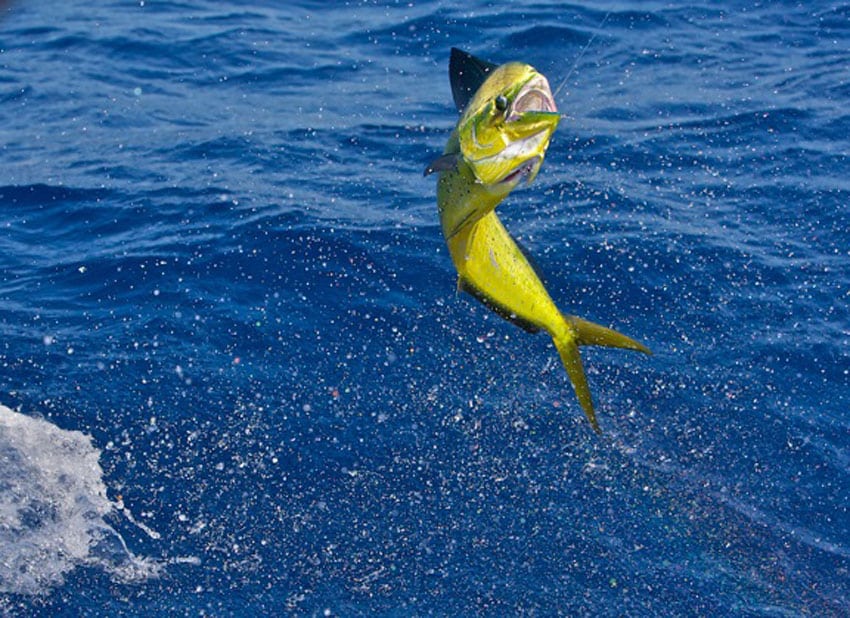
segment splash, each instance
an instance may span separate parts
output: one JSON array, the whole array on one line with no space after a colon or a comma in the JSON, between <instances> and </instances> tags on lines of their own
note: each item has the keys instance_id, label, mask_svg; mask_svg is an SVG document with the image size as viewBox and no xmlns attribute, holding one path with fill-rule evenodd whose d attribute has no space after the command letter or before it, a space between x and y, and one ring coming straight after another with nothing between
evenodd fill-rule
<instances>
[{"instance_id":1,"label":"splash","mask_svg":"<svg viewBox=\"0 0 850 618\"><path fill-rule=\"evenodd\" d=\"M65 575L78 566L95 566L103 569L118 581L137 581L156 576L161 568L158 563L135 555L128 549L121 535L106 522L105 516L120 509L108 499L99 460L100 450L93 446L91 437L80 432L63 430L45 420L29 417L0 405L0 594L39 594L63 583Z\"/></svg>"}]
</instances>

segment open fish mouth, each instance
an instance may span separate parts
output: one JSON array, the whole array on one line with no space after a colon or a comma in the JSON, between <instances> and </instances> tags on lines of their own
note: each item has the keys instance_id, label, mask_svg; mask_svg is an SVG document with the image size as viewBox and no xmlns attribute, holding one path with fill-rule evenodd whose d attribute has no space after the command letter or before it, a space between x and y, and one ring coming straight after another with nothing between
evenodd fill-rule
<instances>
[{"instance_id":1,"label":"open fish mouth","mask_svg":"<svg viewBox=\"0 0 850 618\"><path fill-rule=\"evenodd\" d=\"M500 180L500 184L518 183L523 180L530 182L535 178L542 164L543 159L553 127L518 140L506 147L500 155L503 159L516 158L522 162ZM547 80L544 76L538 74L523 87L514 100L505 119L506 123L521 122L525 114L533 117L536 113L549 114L557 114L557 107Z\"/></svg>"},{"instance_id":2,"label":"open fish mouth","mask_svg":"<svg viewBox=\"0 0 850 618\"><path fill-rule=\"evenodd\" d=\"M485 184L506 186L510 190L523 179L529 182L534 179L540 167L552 134L561 118L546 78L532 70L532 74L521 84L513 88L502 86L497 96L483 97L476 108L469 108L459 122L457 130L461 158L469 165L477 181ZM518 68L510 64L505 66L514 71Z\"/></svg>"},{"instance_id":3,"label":"open fish mouth","mask_svg":"<svg viewBox=\"0 0 850 618\"><path fill-rule=\"evenodd\" d=\"M516 120L525 112L557 112L557 108L547 80L542 75L538 75L528 84L525 87L516 98L511 107L510 113L506 119L509 122Z\"/></svg>"}]
</instances>

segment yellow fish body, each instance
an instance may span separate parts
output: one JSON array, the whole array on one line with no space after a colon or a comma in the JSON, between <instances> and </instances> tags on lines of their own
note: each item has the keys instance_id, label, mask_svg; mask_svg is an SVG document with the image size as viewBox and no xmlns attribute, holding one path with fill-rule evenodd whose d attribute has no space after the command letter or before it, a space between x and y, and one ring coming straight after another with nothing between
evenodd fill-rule
<instances>
[{"instance_id":1,"label":"yellow fish body","mask_svg":"<svg viewBox=\"0 0 850 618\"><path fill-rule=\"evenodd\" d=\"M599 430L578 347L582 345L602 345L651 353L645 346L615 331L560 312L552 300L536 272L496 215L495 208L523 179L530 183L539 171L551 136L560 120L547 80L529 65L510 63L497 67L453 48L449 66L454 99L462 115L442 155L425 172L439 172L437 197L441 223L451 257L459 275L459 286L502 316L533 332L543 329L550 334L571 380L580 404L595 431Z\"/></svg>"}]
</instances>

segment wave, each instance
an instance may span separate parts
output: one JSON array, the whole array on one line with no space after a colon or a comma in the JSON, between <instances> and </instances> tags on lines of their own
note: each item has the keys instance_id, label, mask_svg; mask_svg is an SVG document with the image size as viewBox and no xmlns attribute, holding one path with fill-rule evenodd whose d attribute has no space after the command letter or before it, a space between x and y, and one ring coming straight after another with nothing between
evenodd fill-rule
<instances>
[{"instance_id":1,"label":"wave","mask_svg":"<svg viewBox=\"0 0 850 618\"><path fill-rule=\"evenodd\" d=\"M78 431L63 430L45 420L29 417L0 405L0 543L0 594L39 595L62 583L67 575L77 567L91 566L103 569L118 581L136 581L158 576L161 564L130 552L121 535L105 520L120 507L108 499L99 460L100 452L92 443L92 438Z\"/></svg>"},{"instance_id":2,"label":"wave","mask_svg":"<svg viewBox=\"0 0 850 618\"><path fill-rule=\"evenodd\" d=\"M34 205L59 202L78 202L96 201L104 198L109 194L105 189L87 189L50 185L42 183L35 183L27 185L14 185L0 186L0 204L5 203L13 205Z\"/></svg>"}]
</instances>

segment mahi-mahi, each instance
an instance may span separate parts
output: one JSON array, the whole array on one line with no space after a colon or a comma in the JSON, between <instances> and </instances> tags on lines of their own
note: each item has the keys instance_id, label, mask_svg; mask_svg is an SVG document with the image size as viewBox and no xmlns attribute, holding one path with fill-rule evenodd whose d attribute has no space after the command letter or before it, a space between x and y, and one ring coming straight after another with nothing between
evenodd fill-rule
<instances>
[{"instance_id":1,"label":"mahi-mahi","mask_svg":"<svg viewBox=\"0 0 850 618\"><path fill-rule=\"evenodd\" d=\"M438 172L437 200L442 230L459 277L458 285L500 315L531 332L544 330L550 334L571 380L580 405L594 430L600 431L578 346L597 345L629 349L650 354L646 346L611 329L559 311L532 265L496 215L495 208L520 182L530 183L538 173L553 133L560 119L550 87L545 77L528 64L513 62L498 66L452 48L449 70L454 101L461 115L442 155L426 169L426 174Z\"/></svg>"}]
</instances>

